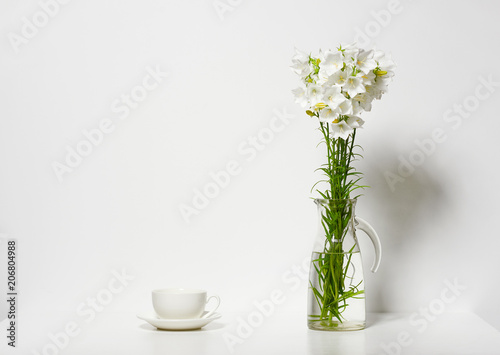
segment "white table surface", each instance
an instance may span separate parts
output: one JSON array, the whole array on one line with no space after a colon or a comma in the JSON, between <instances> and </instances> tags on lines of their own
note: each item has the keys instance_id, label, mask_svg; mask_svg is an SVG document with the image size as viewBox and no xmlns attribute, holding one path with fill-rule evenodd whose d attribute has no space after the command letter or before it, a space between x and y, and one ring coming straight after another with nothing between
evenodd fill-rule
<instances>
[{"instance_id":1,"label":"white table surface","mask_svg":"<svg viewBox=\"0 0 500 355\"><path fill-rule=\"evenodd\" d=\"M223 317L196 331L160 331L136 317L135 313L102 312L87 324L78 324L79 334L65 341L64 336L59 338L63 349L54 346L48 336L49 331L41 329L20 328L18 336L18 347L14 349L5 346L4 339L0 347L0 354L52 355L59 354L81 355L120 354L182 355L225 354L302 354L415 354L422 355L445 354L455 355L462 354L487 355L500 354L500 332L473 313L447 313L441 314L431 321L424 321L422 317L411 320L410 314L372 313L367 314L368 324L366 330L350 332L331 332L311 331L307 327L302 313L277 313L265 318L263 322L246 333L239 332L247 338L239 337L237 332L238 320L247 319L248 314L223 314ZM235 340L233 349L226 343L225 336ZM66 323L72 322L70 315ZM65 326L59 326L61 332Z\"/></svg>"}]
</instances>

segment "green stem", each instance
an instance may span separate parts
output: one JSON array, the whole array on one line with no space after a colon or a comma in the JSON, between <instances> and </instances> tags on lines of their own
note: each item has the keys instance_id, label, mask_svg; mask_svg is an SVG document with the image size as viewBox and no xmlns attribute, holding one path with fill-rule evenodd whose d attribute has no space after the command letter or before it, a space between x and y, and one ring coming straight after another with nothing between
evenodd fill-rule
<instances>
[{"instance_id":1,"label":"green stem","mask_svg":"<svg viewBox=\"0 0 500 355\"><path fill-rule=\"evenodd\" d=\"M351 191L358 186L349 178L353 176L351 164L354 159L354 145L356 130L345 140L341 138L332 138L330 124L321 122L320 127L326 147L327 157L327 162L322 169L326 176L329 189L320 194L333 201L325 203L325 209L322 222L326 238L323 253L319 254L314 266L318 274L318 288L311 286L320 309L320 315L311 315L316 319L330 322L343 322L342 314L348 305L348 298L358 297L364 292L356 287L347 287L346 280L352 255L347 255L347 260L343 260L346 254L343 248L343 241L349 227L352 211L348 201ZM347 253L352 253L352 249Z\"/></svg>"}]
</instances>

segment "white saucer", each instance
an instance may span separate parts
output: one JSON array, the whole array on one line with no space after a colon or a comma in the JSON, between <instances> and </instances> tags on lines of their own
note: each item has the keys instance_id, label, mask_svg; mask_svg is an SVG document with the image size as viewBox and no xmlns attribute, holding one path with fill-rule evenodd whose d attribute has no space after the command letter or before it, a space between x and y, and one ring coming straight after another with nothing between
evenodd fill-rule
<instances>
[{"instance_id":1,"label":"white saucer","mask_svg":"<svg viewBox=\"0 0 500 355\"><path fill-rule=\"evenodd\" d=\"M220 318L222 316L218 313L213 313L210 317L206 318L188 319L165 319L159 318L156 314L152 313L142 313L137 315L138 318L143 320L149 323L160 330L192 330L199 329L204 326L216 319Z\"/></svg>"}]
</instances>

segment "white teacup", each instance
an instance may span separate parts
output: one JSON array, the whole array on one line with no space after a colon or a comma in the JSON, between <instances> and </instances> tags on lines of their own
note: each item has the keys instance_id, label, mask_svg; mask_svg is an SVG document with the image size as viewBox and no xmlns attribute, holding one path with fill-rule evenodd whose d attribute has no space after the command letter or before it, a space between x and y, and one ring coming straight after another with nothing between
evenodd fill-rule
<instances>
[{"instance_id":1,"label":"white teacup","mask_svg":"<svg viewBox=\"0 0 500 355\"><path fill-rule=\"evenodd\" d=\"M154 310L160 318L169 319L195 319L200 318L205 310L205 306L213 297L217 302L216 307L211 311L203 315L203 318L207 318L216 311L220 304L220 298L214 294L207 299L207 293L205 290L195 289L173 288L167 289L158 289L152 291L152 298Z\"/></svg>"}]
</instances>

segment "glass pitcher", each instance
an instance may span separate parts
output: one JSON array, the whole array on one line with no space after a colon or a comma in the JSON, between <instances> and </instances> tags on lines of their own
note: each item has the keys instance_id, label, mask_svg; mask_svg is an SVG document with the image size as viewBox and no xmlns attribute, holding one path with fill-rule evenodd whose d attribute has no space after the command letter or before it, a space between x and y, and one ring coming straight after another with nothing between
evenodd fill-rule
<instances>
[{"instance_id":1,"label":"glass pitcher","mask_svg":"<svg viewBox=\"0 0 500 355\"><path fill-rule=\"evenodd\" d=\"M381 252L381 246L380 241L374 229L366 222L360 218L355 216L355 209L356 199L335 200L331 199L316 199L319 216L319 225L318 232L312 252L309 277L308 304L308 328L316 330L341 331L365 329L365 301L363 272L361 255L356 234L356 229L364 231L371 239L375 248L375 260L371 271L375 273L380 264Z\"/></svg>"}]
</instances>

